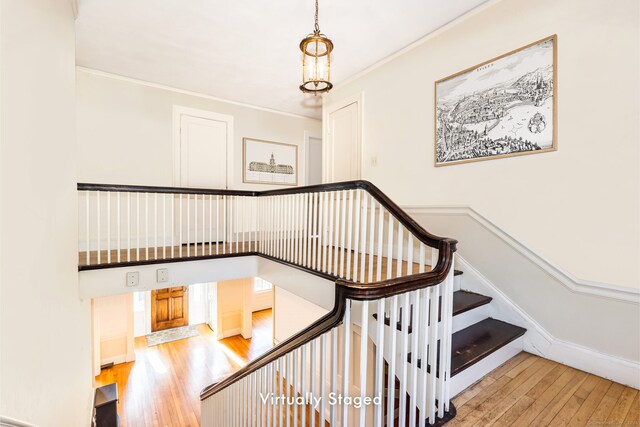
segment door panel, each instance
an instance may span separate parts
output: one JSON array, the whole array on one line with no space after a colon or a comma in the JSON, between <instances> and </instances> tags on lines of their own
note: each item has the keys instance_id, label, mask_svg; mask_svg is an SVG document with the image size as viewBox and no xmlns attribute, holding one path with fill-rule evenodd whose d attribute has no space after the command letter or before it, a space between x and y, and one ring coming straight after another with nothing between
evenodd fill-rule
<instances>
[{"instance_id":1,"label":"door panel","mask_svg":"<svg viewBox=\"0 0 640 427\"><path fill-rule=\"evenodd\" d=\"M177 287L155 290L151 292L151 327L152 331L156 331L176 327L188 325L188 286Z\"/></svg>"},{"instance_id":2,"label":"door panel","mask_svg":"<svg viewBox=\"0 0 640 427\"><path fill-rule=\"evenodd\" d=\"M227 189L227 141L229 129L226 121L210 119L183 114L180 118L180 181L178 185L182 187L217 189ZM190 210L191 215L198 215L202 221L202 212L204 203L204 219L216 214L210 211L210 202L201 196L191 196L183 198L183 219ZM189 231L185 222L182 226L182 243L202 242L210 235L209 222L205 222L205 230L201 227L196 228L195 221L191 221ZM212 224L216 224L215 216L212 220Z\"/></svg>"},{"instance_id":3,"label":"door panel","mask_svg":"<svg viewBox=\"0 0 640 427\"><path fill-rule=\"evenodd\" d=\"M330 157L328 161L330 162L329 167L330 172L328 179L332 182L336 182L360 179L360 146L359 123L359 106L356 101L344 107L329 113L328 118L328 140Z\"/></svg>"}]
</instances>

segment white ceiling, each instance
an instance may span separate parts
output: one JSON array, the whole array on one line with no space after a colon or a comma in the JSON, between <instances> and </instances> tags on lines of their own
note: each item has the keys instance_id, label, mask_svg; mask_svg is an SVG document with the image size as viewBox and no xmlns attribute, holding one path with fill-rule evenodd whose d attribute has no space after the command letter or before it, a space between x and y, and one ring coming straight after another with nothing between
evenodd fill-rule
<instances>
[{"instance_id":1,"label":"white ceiling","mask_svg":"<svg viewBox=\"0 0 640 427\"><path fill-rule=\"evenodd\" d=\"M77 22L77 65L236 101L316 118L320 116L319 99L299 92L301 74L299 41L313 29L313 0L80 0ZM335 48L332 58L332 82L338 83L397 51L486 1L478 0L320 0L319 28L334 42Z\"/></svg>"}]
</instances>

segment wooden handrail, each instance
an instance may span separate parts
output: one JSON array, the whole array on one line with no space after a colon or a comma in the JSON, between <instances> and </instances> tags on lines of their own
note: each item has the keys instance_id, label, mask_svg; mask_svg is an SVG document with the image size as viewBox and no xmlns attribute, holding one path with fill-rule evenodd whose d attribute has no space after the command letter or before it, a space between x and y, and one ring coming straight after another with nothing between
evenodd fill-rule
<instances>
[{"instance_id":1,"label":"wooden handrail","mask_svg":"<svg viewBox=\"0 0 640 427\"><path fill-rule=\"evenodd\" d=\"M436 285L444 281L452 267L453 251L448 239L443 239L439 245L439 258L435 269L429 272L364 284L338 279L335 283L335 298L333 310L308 327L278 345L260 357L234 373L227 376L220 381L205 388L200 395L200 399L204 400L263 367L277 360L281 357L321 336L342 323L347 300L371 301L425 288Z\"/></svg>"},{"instance_id":2,"label":"wooden handrail","mask_svg":"<svg viewBox=\"0 0 640 427\"><path fill-rule=\"evenodd\" d=\"M370 194L383 206L409 231L420 241L436 249L441 241L447 241L454 252L456 250L457 240L438 236L428 232L407 214L377 187L369 181L361 180L348 181L265 191L258 192L254 191L173 187L128 185L110 184L78 183L76 188L80 191L98 191L121 192L154 193L216 195L262 197L280 195L284 195L363 189Z\"/></svg>"}]
</instances>

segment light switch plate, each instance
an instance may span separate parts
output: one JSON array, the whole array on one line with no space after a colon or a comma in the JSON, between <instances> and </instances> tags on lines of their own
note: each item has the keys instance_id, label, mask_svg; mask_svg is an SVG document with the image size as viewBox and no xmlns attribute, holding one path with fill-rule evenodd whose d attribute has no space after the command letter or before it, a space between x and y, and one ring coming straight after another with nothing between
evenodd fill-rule
<instances>
[{"instance_id":1,"label":"light switch plate","mask_svg":"<svg viewBox=\"0 0 640 427\"><path fill-rule=\"evenodd\" d=\"M126 275L126 286L131 287L138 286L139 284L139 272L135 271L137 272L128 272Z\"/></svg>"},{"instance_id":2,"label":"light switch plate","mask_svg":"<svg viewBox=\"0 0 640 427\"><path fill-rule=\"evenodd\" d=\"M164 283L168 281L168 269L164 268L162 269L157 269L157 283Z\"/></svg>"}]
</instances>

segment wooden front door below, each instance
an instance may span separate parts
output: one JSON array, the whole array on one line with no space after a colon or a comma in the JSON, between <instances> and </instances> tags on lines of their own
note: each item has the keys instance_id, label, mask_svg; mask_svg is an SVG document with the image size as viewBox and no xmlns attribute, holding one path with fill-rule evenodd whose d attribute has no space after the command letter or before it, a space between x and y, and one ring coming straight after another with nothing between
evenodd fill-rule
<instances>
[{"instance_id":1,"label":"wooden front door below","mask_svg":"<svg viewBox=\"0 0 640 427\"><path fill-rule=\"evenodd\" d=\"M156 290L151 291L151 327L152 331L164 330L165 329L188 325L188 286L182 286Z\"/></svg>"}]
</instances>

